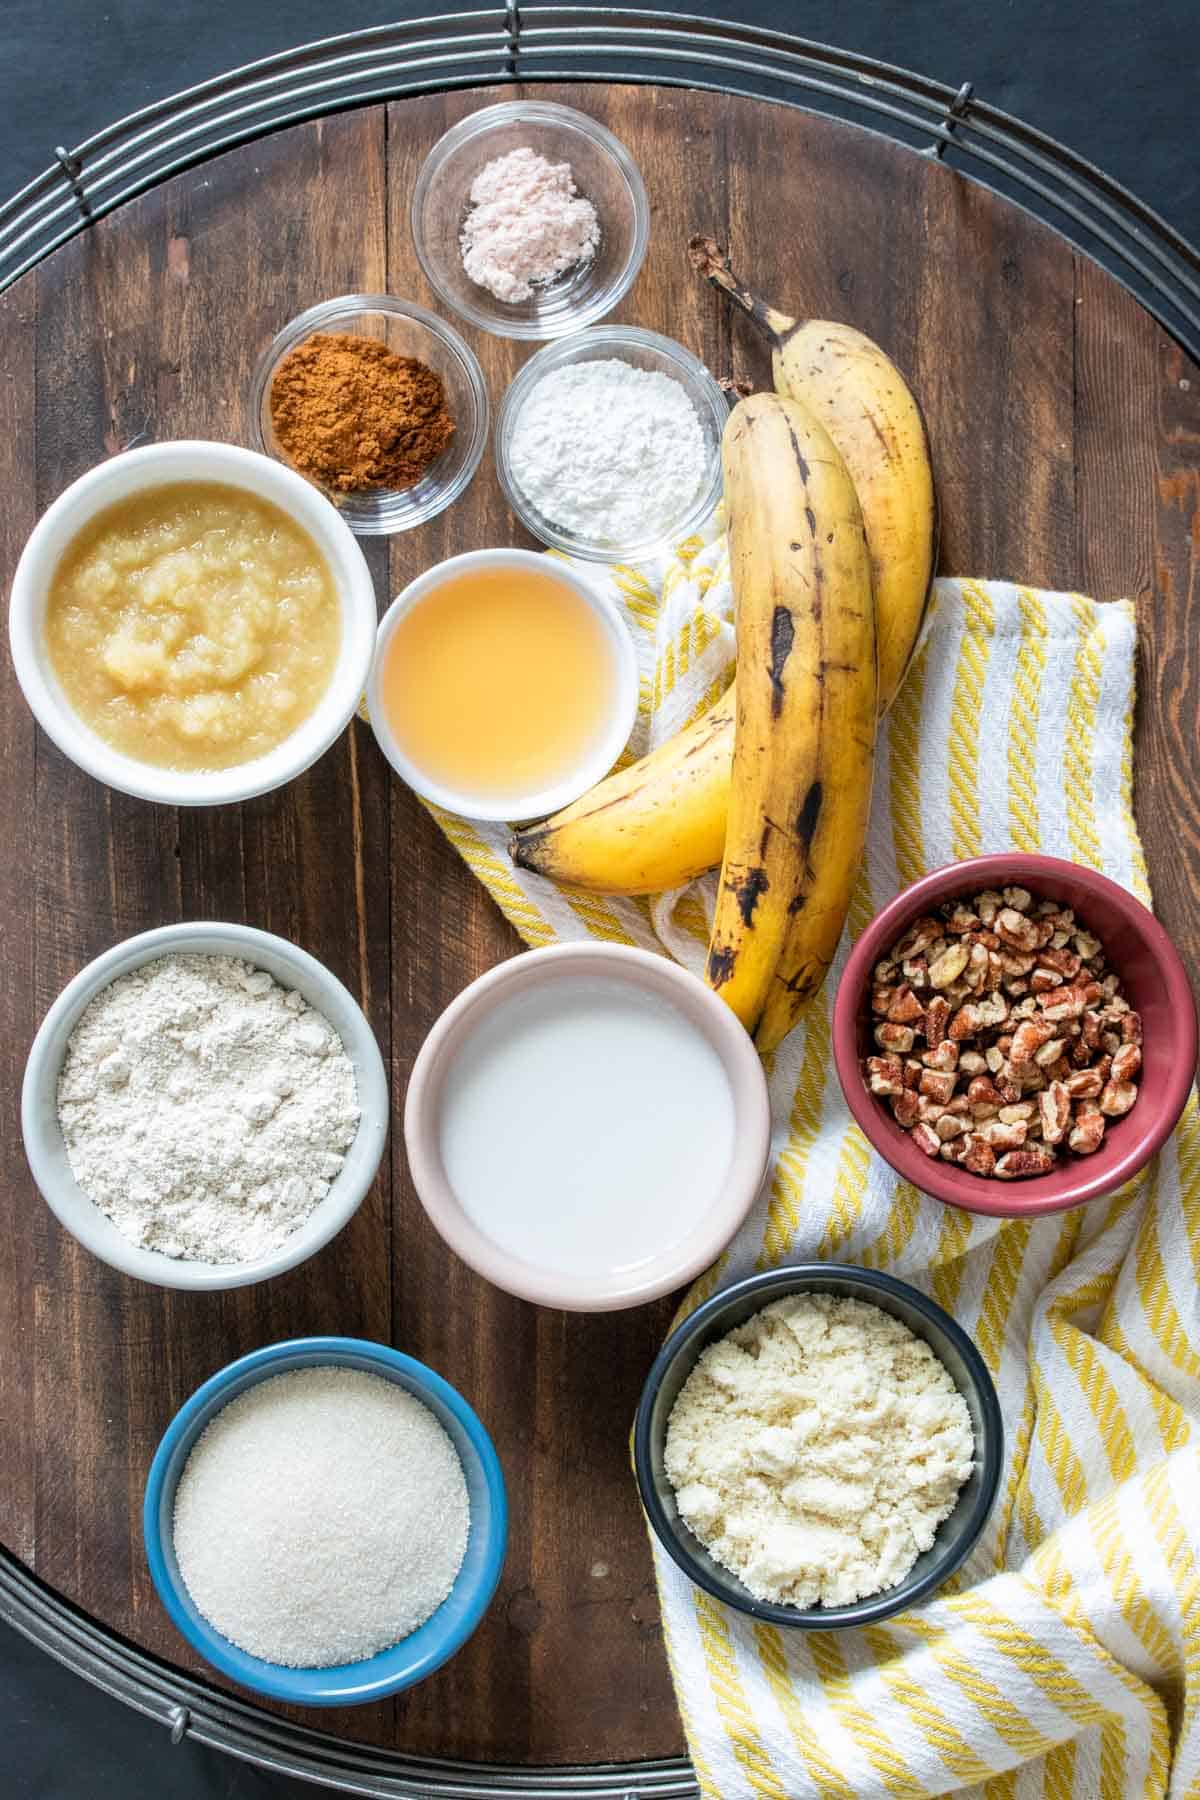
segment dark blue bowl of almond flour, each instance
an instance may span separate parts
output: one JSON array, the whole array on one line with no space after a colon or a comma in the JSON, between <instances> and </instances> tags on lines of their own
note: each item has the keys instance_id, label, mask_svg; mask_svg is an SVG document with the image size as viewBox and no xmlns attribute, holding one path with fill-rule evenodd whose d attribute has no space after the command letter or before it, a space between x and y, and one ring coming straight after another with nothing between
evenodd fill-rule
<instances>
[{"instance_id":1,"label":"dark blue bowl of almond flour","mask_svg":"<svg viewBox=\"0 0 1200 1800\"><path fill-rule=\"evenodd\" d=\"M424 1364L387 1346L345 1337L311 1337L265 1347L235 1361L205 1382L177 1413L160 1442L148 1476L143 1509L143 1533L150 1571L161 1601L181 1635L214 1669L242 1686L269 1698L304 1706L336 1706L369 1703L416 1684L445 1663L470 1638L493 1597L503 1565L507 1541L507 1500L502 1470L492 1442L475 1412L450 1384ZM360 1661L329 1667L290 1667L248 1654L215 1629L197 1608L181 1576L172 1538L176 1490L195 1442L221 1409L253 1386L280 1374L322 1367L352 1369L391 1380L425 1405L448 1435L463 1467L469 1502L468 1539L464 1558L449 1595L425 1622L395 1645Z\"/></svg>"},{"instance_id":2,"label":"dark blue bowl of almond flour","mask_svg":"<svg viewBox=\"0 0 1200 1800\"><path fill-rule=\"evenodd\" d=\"M913 1287L884 1272L830 1263L812 1263L779 1268L749 1277L719 1292L689 1315L668 1338L651 1369L640 1400L634 1432L635 1468L643 1506L658 1542L689 1579L712 1596L767 1624L820 1631L874 1624L916 1605L935 1591L966 1561L980 1540L996 1500L1003 1458L1003 1424L995 1387L979 1349L941 1306ZM975 1449L973 1469L932 1543L900 1583L849 1605L799 1607L761 1600L713 1556L682 1519L664 1462L667 1426L674 1403L703 1351L774 1301L808 1292L858 1299L895 1316L932 1349L964 1398L971 1420Z\"/></svg>"}]
</instances>

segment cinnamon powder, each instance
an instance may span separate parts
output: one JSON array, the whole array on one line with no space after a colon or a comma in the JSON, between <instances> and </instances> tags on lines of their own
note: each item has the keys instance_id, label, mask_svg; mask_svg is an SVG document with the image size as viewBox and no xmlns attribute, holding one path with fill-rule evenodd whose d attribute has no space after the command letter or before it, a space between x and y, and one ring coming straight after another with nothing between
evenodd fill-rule
<instances>
[{"instance_id":1,"label":"cinnamon powder","mask_svg":"<svg viewBox=\"0 0 1200 1800\"><path fill-rule=\"evenodd\" d=\"M271 422L281 451L302 474L342 494L370 488L402 489L413 485L451 440L456 427L446 407L442 378L419 360L394 353L381 340L345 333L315 333L287 354L275 372L270 391Z\"/></svg>"}]
</instances>

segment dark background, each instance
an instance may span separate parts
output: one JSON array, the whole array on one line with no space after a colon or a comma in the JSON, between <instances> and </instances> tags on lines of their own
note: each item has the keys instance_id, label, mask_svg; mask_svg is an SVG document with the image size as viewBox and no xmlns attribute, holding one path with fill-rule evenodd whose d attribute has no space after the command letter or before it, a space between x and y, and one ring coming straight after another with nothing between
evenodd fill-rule
<instances>
[{"instance_id":1,"label":"dark background","mask_svg":"<svg viewBox=\"0 0 1200 1800\"><path fill-rule=\"evenodd\" d=\"M669 9L729 16L849 48L922 72L955 86L970 79L981 97L1050 133L1121 181L1192 241L1200 241L1200 161L1194 154L1194 74L1199 13L1194 0L1146 0L1134 10L1123 0L992 0L985 6L952 0L668 0ZM0 0L0 199L14 191L49 163L55 143L72 148L91 132L148 102L254 58L304 42L402 17L437 14L439 1L329 0L238 0L236 7L191 0L56 0ZM0 1626L0 1795L9 1800L305 1800L323 1790L263 1773L188 1743L172 1749L165 1732L62 1670L8 1629Z\"/></svg>"}]
</instances>

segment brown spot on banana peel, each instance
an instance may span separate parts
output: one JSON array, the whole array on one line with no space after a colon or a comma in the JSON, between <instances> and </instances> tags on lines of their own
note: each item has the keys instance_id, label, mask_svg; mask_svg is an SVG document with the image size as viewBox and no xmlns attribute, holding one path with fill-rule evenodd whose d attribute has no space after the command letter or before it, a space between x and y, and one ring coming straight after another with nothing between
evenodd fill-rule
<instances>
[{"instance_id":1,"label":"brown spot on banana peel","mask_svg":"<svg viewBox=\"0 0 1200 1800\"><path fill-rule=\"evenodd\" d=\"M788 428L788 433L802 483L807 487L811 477L811 470L808 462L801 448L794 429L789 421ZM813 513L806 508L811 521Z\"/></svg>"},{"instance_id":2,"label":"brown spot on banana peel","mask_svg":"<svg viewBox=\"0 0 1200 1800\"><path fill-rule=\"evenodd\" d=\"M739 878L730 882L743 922L749 928L753 923L753 916L758 900L769 888L770 884L765 869L755 865Z\"/></svg>"},{"instance_id":3,"label":"brown spot on banana peel","mask_svg":"<svg viewBox=\"0 0 1200 1800\"><path fill-rule=\"evenodd\" d=\"M806 862L809 858L820 817L823 801L823 783L817 780L810 785L796 819L796 833L803 850Z\"/></svg>"},{"instance_id":4,"label":"brown spot on banana peel","mask_svg":"<svg viewBox=\"0 0 1200 1800\"><path fill-rule=\"evenodd\" d=\"M736 965L736 952L733 948L713 946L709 951L706 968L706 981L715 992L731 978Z\"/></svg>"},{"instance_id":5,"label":"brown spot on banana peel","mask_svg":"<svg viewBox=\"0 0 1200 1800\"><path fill-rule=\"evenodd\" d=\"M771 658L768 672L772 690L771 697L771 717L778 719L781 715L784 696L783 672L794 645L795 627L790 609L783 605L776 605L772 616L771 633Z\"/></svg>"}]
</instances>

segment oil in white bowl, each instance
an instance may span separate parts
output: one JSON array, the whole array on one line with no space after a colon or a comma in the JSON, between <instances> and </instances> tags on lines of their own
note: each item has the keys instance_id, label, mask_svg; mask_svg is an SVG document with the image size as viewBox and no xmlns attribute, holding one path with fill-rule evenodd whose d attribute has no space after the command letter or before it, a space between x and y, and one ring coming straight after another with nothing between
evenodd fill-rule
<instances>
[{"instance_id":1,"label":"oil in white bowl","mask_svg":"<svg viewBox=\"0 0 1200 1800\"><path fill-rule=\"evenodd\" d=\"M519 811L527 797L549 791L588 761L602 739L617 703L618 668L615 648L599 614L573 586L550 571L504 564L459 571L428 590L397 621L384 651L379 678L379 701L389 730L404 756L439 788Z\"/></svg>"},{"instance_id":2,"label":"oil in white bowl","mask_svg":"<svg viewBox=\"0 0 1200 1800\"><path fill-rule=\"evenodd\" d=\"M734 1155L734 1098L721 1058L702 1031L674 1003L627 980L579 975L546 980L496 1005L456 1056L445 1081L439 1119L440 1154L448 1183L474 1226L507 1254L543 1270L571 1276L599 1277L634 1273L687 1238L721 1195Z\"/></svg>"}]
</instances>

